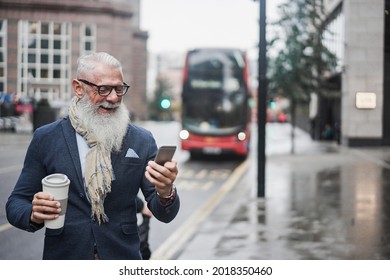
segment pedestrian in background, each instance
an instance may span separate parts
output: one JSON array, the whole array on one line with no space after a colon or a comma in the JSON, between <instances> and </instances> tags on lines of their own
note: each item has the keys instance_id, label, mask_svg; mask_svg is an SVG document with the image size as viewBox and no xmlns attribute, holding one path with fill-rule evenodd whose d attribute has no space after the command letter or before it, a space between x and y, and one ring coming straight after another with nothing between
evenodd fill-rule
<instances>
[{"instance_id":1,"label":"pedestrian in background","mask_svg":"<svg viewBox=\"0 0 390 280\"><path fill-rule=\"evenodd\" d=\"M142 219L141 224L139 224L140 246L140 250L142 257L143 260L149 260L151 256L151 250L149 245L149 241L150 219L152 216L152 212L148 209L147 204L142 199L137 196L137 213L141 213Z\"/></svg>"},{"instance_id":2,"label":"pedestrian in background","mask_svg":"<svg viewBox=\"0 0 390 280\"><path fill-rule=\"evenodd\" d=\"M69 178L70 183L64 228L56 229L45 228L43 259L141 259L136 210L137 193L141 190L154 217L163 222L171 222L179 212L180 202L174 183L178 172L177 162L173 159L162 166L153 161L157 150L156 142L150 132L129 122L129 113L122 101L122 97L127 93L129 87L123 80L122 66L119 61L109 54L101 52L84 56L78 59L77 78L71 81L75 95L71 103L68 117L39 128L35 132L27 151L22 171L14 189L7 202L6 207L8 221L14 226L27 231L33 232L43 228L45 220L55 220L61 211L60 203L47 193L42 192L41 180L47 175L57 173L65 174Z\"/></svg>"}]
</instances>

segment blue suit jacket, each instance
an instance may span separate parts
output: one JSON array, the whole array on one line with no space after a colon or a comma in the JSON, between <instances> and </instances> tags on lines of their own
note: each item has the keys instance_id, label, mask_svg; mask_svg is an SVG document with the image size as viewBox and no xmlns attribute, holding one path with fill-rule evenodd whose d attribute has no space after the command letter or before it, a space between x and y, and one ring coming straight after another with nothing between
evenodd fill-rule
<instances>
[{"instance_id":1,"label":"blue suit jacket","mask_svg":"<svg viewBox=\"0 0 390 280\"><path fill-rule=\"evenodd\" d=\"M157 198L155 188L146 180L144 173L148 161L154 159L157 149L155 141L151 133L137 126L130 124L120 152L110 154L115 178L112 182L112 189L105 200L104 207L110 222L99 225L91 216L91 206L85 193L75 131L71 125L68 117L37 129L29 146L22 171L14 190L10 196L6 205L7 217L11 224L24 230L34 232L44 226L30 223L30 217L32 209L31 201L34 194L42 190L41 180L49 174L58 173L66 174L70 180L69 198L64 227L60 229L46 229L44 245L43 259L93 259L95 249L101 259L140 259L138 230L136 212L136 199L137 194L140 188L148 202L149 208L157 219L163 222L169 222L175 217L179 210L180 203L178 195L169 206L163 206ZM139 157L125 157L129 148L133 149Z\"/></svg>"}]
</instances>

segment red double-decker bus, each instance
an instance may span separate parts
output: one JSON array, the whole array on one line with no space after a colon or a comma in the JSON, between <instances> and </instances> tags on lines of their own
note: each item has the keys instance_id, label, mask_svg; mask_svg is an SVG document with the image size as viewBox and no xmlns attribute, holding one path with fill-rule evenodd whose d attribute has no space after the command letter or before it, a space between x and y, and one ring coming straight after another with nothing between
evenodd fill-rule
<instances>
[{"instance_id":1,"label":"red double-decker bus","mask_svg":"<svg viewBox=\"0 0 390 280\"><path fill-rule=\"evenodd\" d=\"M181 148L190 152L192 156L196 154L216 154L231 153L245 157L249 154L251 111L249 102L251 97L248 83L249 81L248 64L245 51L237 49L213 48L201 48L188 51L186 58L183 76L182 103L182 128L180 132Z\"/></svg>"}]
</instances>

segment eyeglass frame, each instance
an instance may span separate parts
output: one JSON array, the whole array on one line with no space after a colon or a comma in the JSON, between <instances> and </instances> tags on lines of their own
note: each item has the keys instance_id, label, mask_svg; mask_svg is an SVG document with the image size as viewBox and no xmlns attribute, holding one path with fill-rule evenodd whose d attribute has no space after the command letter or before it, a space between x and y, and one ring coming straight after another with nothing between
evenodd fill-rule
<instances>
[{"instance_id":1,"label":"eyeglass frame","mask_svg":"<svg viewBox=\"0 0 390 280\"><path fill-rule=\"evenodd\" d=\"M100 96L104 96L105 97L110 95L113 89L115 89L115 90L116 95L120 97L125 95L130 87L131 86L124 82L123 81L123 85L119 86L100 85L97 85L84 79L76 79L79 81L89 86L93 86L97 88L97 92ZM107 92L109 93L103 93L103 94L100 92L102 87L110 88L111 89ZM118 87L122 87L124 90L125 88L124 93L120 94L118 94L118 92L116 89Z\"/></svg>"}]
</instances>

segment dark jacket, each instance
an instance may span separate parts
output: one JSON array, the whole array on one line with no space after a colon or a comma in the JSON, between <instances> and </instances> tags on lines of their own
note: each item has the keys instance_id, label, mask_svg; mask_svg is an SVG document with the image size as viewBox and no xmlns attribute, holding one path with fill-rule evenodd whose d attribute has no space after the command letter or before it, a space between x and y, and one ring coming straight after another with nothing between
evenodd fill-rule
<instances>
[{"instance_id":1,"label":"dark jacket","mask_svg":"<svg viewBox=\"0 0 390 280\"><path fill-rule=\"evenodd\" d=\"M43 259L93 259L96 251L101 259L140 259L140 242L138 232L136 212L136 198L140 187L154 217L163 222L170 222L177 215L180 205L178 195L171 205L163 206L158 200L154 186L147 181L144 174L148 161L154 159L157 149L156 143L150 132L134 125L130 124L123 145L121 152L110 154L115 178L112 182L112 190L105 199L104 208L110 222L99 225L91 215L91 206L85 193L75 131L67 117L54 123L42 127L36 130L27 152L23 168L14 190L8 200L6 207L8 221L14 226L27 231L34 232L44 226L29 223L32 207L31 201L34 194L42 190L41 181L45 176L55 173L62 173L68 176L70 183L68 204L64 227L60 229L45 229L45 235ZM136 154L127 152L130 147Z\"/></svg>"}]
</instances>

